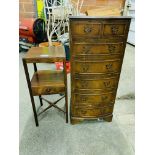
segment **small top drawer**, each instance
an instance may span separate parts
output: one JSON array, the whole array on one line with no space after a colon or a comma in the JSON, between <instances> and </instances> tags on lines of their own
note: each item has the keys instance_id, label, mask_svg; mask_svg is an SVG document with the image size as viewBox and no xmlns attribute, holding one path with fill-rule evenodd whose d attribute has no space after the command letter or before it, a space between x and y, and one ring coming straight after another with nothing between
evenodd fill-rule
<instances>
[{"instance_id":1,"label":"small top drawer","mask_svg":"<svg viewBox=\"0 0 155 155\"><path fill-rule=\"evenodd\" d=\"M87 21L74 21L76 22L72 22L70 26L71 26L71 35L74 36L78 36L76 37L80 36L93 37L99 37L99 36L101 32L101 23L96 21L89 21L91 22Z\"/></svg>"},{"instance_id":2,"label":"small top drawer","mask_svg":"<svg viewBox=\"0 0 155 155\"><path fill-rule=\"evenodd\" d=\"M106 35L111 36L124 36L126 32L126 30L127 24L121 23L123 24L111 23L106 23L108 24L103 24L103 30L102 28L103 34L103 36L108 36Z\"/></svg>"}]
</instances>

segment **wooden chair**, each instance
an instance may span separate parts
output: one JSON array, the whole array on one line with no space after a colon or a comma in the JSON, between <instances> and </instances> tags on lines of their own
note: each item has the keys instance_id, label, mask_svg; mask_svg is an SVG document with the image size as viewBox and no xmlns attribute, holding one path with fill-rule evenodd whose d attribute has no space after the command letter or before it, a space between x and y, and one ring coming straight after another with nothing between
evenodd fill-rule
<instances>
[{"instance_id":1,"label":"wooden chair","mask_svg":"<svg viewBox=\"0 0 155 155\"><path fill-rule=\"evenodd\" d=\"M66 114L66 123L68 123L68 104L67 85L67 81L66 64L65 51L63 46L52 46L50 47L32 47L28 52L23 59L23 64L27 81L28 86L34 115L36 126L39 126L38 120L38 116L47 110L52 107L54 107L58 109ZM53 63L55 62L63 62L64 66L64 67L63 71L41 70L37 70L37 66L36 63ZM50 105L39 113L37 113L34 100L34 96L39 96L41 107L43 104L43 100L48 103ZM49 101L41 96L42 95L50 95L52 94L65 94L64 96L60 97L61 98L54 102ZM30 79L28 70L27 63L33 63L34 67L34 73L31 80ZM65 96L65 111L56 105L60 100L64 98Z\"/></svg>"}]
</instances>

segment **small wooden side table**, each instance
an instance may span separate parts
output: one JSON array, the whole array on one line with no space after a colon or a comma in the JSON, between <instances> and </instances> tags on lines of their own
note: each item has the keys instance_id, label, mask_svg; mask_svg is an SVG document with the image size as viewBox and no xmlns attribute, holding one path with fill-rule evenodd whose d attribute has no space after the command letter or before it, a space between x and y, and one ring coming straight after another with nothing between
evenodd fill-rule
<instances>
[{"instance_id":1,"label":"small wooden side table","mask_svg":"<svg viewBox=\"0 0 155 155\"><path fill-rule=\"evenodd\" d=\"M63 46L53 46L49 47L32 47L27 53L23 59L23 64L27 81L30 96L34 115L36 126L39 126L38 120L38 116L47 110L52 107L54 107L58 109L66 114L66 123L68 123L68 103L67 84L66 61L65 52L65 51ZM64 67L63 71L41 70L37 70L37 64L35 63L53 63L55 62L63 62ZM41 112L37 114L37 113L34 100L34 96L39 96L41 107L43 104L42 100L46 101L50 105L46 108ZM61 98L54 102L51 102L41 96L41 95L60 94L65 94L65 95L61 97ZM33 63L34 69L34 73L31 80L30 80L27 63ZM65 105L66 111L65 111L57 106L56 103L63 99L65 96Z\"/></svg>"}]
</instances>

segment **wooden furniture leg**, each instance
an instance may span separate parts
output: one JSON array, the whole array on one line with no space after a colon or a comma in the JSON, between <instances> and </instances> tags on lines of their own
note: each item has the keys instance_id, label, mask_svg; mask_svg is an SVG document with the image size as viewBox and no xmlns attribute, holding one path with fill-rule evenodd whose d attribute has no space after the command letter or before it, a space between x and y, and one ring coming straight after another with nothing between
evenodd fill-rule
<instances>
[{"instance_id":1,"label":"wooden furniture leg","mask_svg":"<svg viewBox=\"0 0 155 155\"><path fill-rule=\"evenodd\" d=\"M107 122L112 122L113 115L109 115L111 116L104 117L103 120Z\"/></svg>"},{"instance_id":2,"label":"wooden furniture leg","mask_svg":"<svg viewBox=\"0 0 155 155\"><path fill-rule=\"evenodd\" d=\"M66 123L68 123L68 99L67 86L67 76L66 65L66 61L63 61L64 71L64 75L65 89L65 100L66 114Z\"/></svg>"},{"instance_id":3,"label":"wooden furniture leg","mask_svg":"<svg viewBox=\"0 0 155 155\"><path fill-rule=\"evenodd\" d=\"M40 104L42 107L43 103L42 98L40 94L39 96Z\"/></svg>"},{"instance_id":4,"label":"wooden furniture leg","mask_svg":"<svg viewBox=\"0 0 155 155\"><path fill-rule=\"evenodd\" d=\"M79 118L75 118L71 117L71 124L73 125L78 124L84 121L85 120L81 118L77 119Z\"/></svg>"},{"instance_id":5,"label":"wooden furniture leg","mask_svg":"<svg viewBox=\"0 0 155 155\"><path fill-rule=\"evenodd\" d=\"M43 101L42 100L41 95L39 95L40 105L42 106L43 105ZM37 72L37 67L36 63L33 63L34 68L34 72Z\"/></svg>"},{"instance_id":6,"label":"wooden furniture leg","mask_svg":"<svg viewBox=\"0 0 155 155\"><path fill-rule=\"evenodd\" d=\"M30 95L32 106L35 120L36 126L39 126L38 120L37 113L34 100L31 88L31 82L30 81L28 69L26 61L23 59L23 64L26 77L27 82Z\"/></svg>"}]
</instances>

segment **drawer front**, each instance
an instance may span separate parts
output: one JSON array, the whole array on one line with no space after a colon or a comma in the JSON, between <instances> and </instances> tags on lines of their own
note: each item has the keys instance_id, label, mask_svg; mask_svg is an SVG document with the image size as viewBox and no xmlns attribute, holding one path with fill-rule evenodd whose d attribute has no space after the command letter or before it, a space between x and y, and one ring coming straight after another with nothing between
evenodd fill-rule
<instances>
[{"instance_id":1,"label":"drawer front","mask_svg":"<svg viewBox=\"0 0 155 155\"><path fill-rule=\"evenodd\" d=\"M111 54L109 55L114 54L123 54L123 42L119 42L121 43L113 43L97 44L93 44L89 43L87 44L78 43L74 43L72 49L72 55L76 55L91 54Z\"/></svg>"},{"instance_id":2,"label":"drawer front","mask_svg":"<svg viewBox=\"0 0 155 155\"><path fill-rule=\"evenodd\" d=\"M114 35L118 36L116 35L120 36L124 36L126 34L126 30L127 24L123 24L122 22L122 24L112 23L106 23L108 24L103 24L103 37L105 35L109 35L116 36Z\"/></svg>"},{"instance_id":3,"label":"drawer front","mask_svg":"<svg viewBox=\"0 0 155 155\"><path fill-rule=\"evenodd\" d=\"M71 34L74 38L74 36L81 37L81 36L86 37L96 37L98 38L101 34L101 24L100 22L92 21L88 22L90 21L86 22L88 21L83 22L81 21L78 22L77 20L76 22L72 22L70 26L71 26Z\"/></svg>"},{"instance_id":4,"label":"drawer front","mask_svg":"<svg viewBox=\"0 0 155 155\"><path fill-rule=\"evenodd\" d=\"M32 87L32 91L33 95L47 95L60 93L63 92L61 93L65 92L65 88L64 87L60 87L56 88L55 86L55 88L51 87L42 87L38 88Z\"/></svg>"},{"instance_id":5,"label":"drawer front","mask_svg":"<svg viewBox=\"0 0 155 155\"><path fill-rule=\"evenodd\" d=\"M107 115L112 114L113 110L113 106L106 106L108 107L100 108L76 108L74 107L72 111L72 113L73 111L72 116L85 117L98 117L102 116L100 117Z\"/></svg>"},{"instance_id":6,"label":"drawer front","mask_svg":"<svg viewBox=\"0 0 155 155\"><path fill-rule=\"evenodd\" d=\"M112 93L96 94L86 94L74 93L73 96L73 102L75 106L92 106L101 107L106 106L112 104L114 104L115 98L116 93L114 92L110 92Z\"/></svg>"},{"instance_id":7,"label":"drawer front","mask_svg":"<svg viewBox=\"0 0 155 155\"><path fill-rule=\"evenodd\" d=\"M121 60L117 59L119 60L113 60L97 61L75 61L71 64L73 65L72 68L74 68L74 72L77 73L119 73L121 68Z\"/></svg>"},{"instance_id":8,"label":"drawer front","mask_svg":"<svg viewBox=\"0 0 155 155\"><path fill-rule=\"evenodd\" d=\"M73 90L74 88L77 89L101 89L107 91L115 90L117 88L118 80L118 76L117 78L115 77L111 78L97 79L93 80L95 79L90 80L92 79L88 80L76 79L74 79L73 86Z\"/></svg>"}]
</instances>

